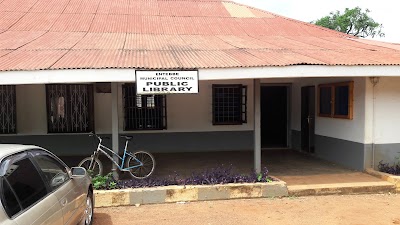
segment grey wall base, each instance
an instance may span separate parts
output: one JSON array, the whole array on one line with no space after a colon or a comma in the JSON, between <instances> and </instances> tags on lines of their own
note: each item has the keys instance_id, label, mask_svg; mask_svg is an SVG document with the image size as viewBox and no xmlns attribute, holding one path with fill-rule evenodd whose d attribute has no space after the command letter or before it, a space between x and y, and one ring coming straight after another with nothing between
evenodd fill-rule
<instances>
[{"instance_id":1,"label":"grey wall base","mask_svg":"<svg viewBox=\"0 0 400 225\"><path fill-rule=\"evenodd\" d=\"M193 132L171 133L151 133L129 134L133 139L129 146L129 150L133 151L141 149L156 153L169 152L195 152L218 151L232 151L253 150L253 131L232 131L230 132ZM21 135L11 136L0 136L0 143L10 143L38 145L47 149L59 156L79 156L90 155L96 149L98 141L94 138L90 137L86 134L68 134L64 135L35 135L25 136ZM109 133L108 135L100 135L110 138L103 141L106 146L111 147L111 136ZM120 152L124 147L125 139L120 139Z\"/></svg>"},{"instance_id":2,"label":"grey wall base","mask_svg":"<svg viewBox=\"0 0 400 225\"><path fill-rule=\"evenodd\" d=\"M384 163L388 163L391 165L400 163L400 143L397 143L393 144L376 144L375 147L375 168L376 170L381 160ZM372 146L370 148L372 153Z\"/></svg>"},{"instance_id":3,"label":"grey wall base","mask_svg":"<svg viewBox=\"0 0 400 225\"><path fill-rule=\"evenodd\" d=\"M334 138L316 135L316 155L321 158L337 163L352 169L361 170L368 168L374 167L374 169L378 169L379 162L381 161L392 165L400 162L396 157L400 157L400 144L376 144L374 153L372 149L372 144L366 144L348 141Z\"/></svg>"},{"instance_id":4,"label":"grey wall base","mask_svg":"<svg viewBox=\"0 0 400 225\"><path fill-rule=\"evenodd\" d=\"M130 152L141 149L156 153L169 152L198 152L221 151L234 151L253 150L253 131L229 131L227 132L193 132L171 133L152 133L128 134L134 137L133 141L129 147ZM324 136L316 135L315 140L315 155L320 158L339 164L352 169L361 170L371 167L372 163L372 145L348 141ZM87 156L91 154L97 146L97 140L85 134L69 134L65 135L30 135L0 136L0 143L34 144L46 148L60 156ZM375 170L380 160L381 161L392 164L399 161L395 158L400 156L400 144L380 144L375 146ZM292 130L292 149L300 151L301 147L301 131ZM104 140L105 146L111 146L111 139ZM120 139L120 150L122 150L124 145L124 140ZM111 138L110 134L104 136Z\"/></svg>"},{"instance_id":5,"label":"grey wall base","mask_svg":"<svg viewBox=\"0 0 400 225\"><path fill-rule=\"evenodd\" d=\"M317 135L315 137L315 154L319 157L339 164L349 168L359 170L363 170L365 162L364 160L365 150L365 144L339 139Z\"/></svg>"},{"instance_id":6,"label":"grey wall base","mask_svg":"<svg viewBox=\"0 0 400 225\"><path fill-rule=\"evenodd\" d=\"M319 158L327 160L349 168L359 170L364 170L366 162L369 158L365 156L365 152L367 149L364 144L343 140L324 136L319 135L315 135L315 151L314 155ZM301 151L301 131L292 130L292 149L299 151Z\"/></svg>"}]
</instances>

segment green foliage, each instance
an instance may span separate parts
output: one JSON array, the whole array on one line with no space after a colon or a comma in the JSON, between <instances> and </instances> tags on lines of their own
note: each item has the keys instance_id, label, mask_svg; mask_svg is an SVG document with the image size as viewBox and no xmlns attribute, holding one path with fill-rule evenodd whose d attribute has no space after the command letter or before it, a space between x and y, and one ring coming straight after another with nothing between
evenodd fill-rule
<instances>
[{"instance_id":1,"label":"green foliage","mask_svg":"<svg viewBox=\"0 0 400 225\"><path fill-rule=\"evenodd\" d=\"M257 179L258 183L259 182L262 180L263 176L263 174L261 173L259 173Z\"/></svg>"},{"instance_id":2,"label":"green foliage","mask_svg":"<svg viewBox=\"0 0 400 225\"><path fill-rule=\"evenodd\" d=\"M360 37L376 37L374 36L384 37L385 35L382 31L383 25L375 21L367 14L371 12L367 8L364 12L360 7L356 7L352 9L346 8L343 13L339 11L331 12L330 15L323 17L312 23L324 27L344 33L355 36Z\"/></svg>"},{"instance_id":3,"label":"green foliage","mask_svg":"<svg viewBox=\"0 0 400 225\"><path fill-rule=\"evenodd\" d=\"M113 178L112 173L110 173L104 176L98 175L92 178L92 180L93 188L97 190L102 189L106 189L110 190L111 189L115 189L117 186L117 184Z\"/></svg>"},{"instance_id":4,"label":"green foliage","mask_svg":"<svg viewBox=\"0 0 400 225\"><path fill-rule=\"evenodd\" d=\"M94 173L93 170L87 170L88 175L93 178L94 177Z\"/></svg>"},{"instance_id":5,"label":"green foliage","mask_svg":"<svg viewBox=\"0 0 400 225\"><path fill-rule=\"evenodd\" d=\"M256 178L257 182L271 182L273 181L268 175L269 172L267 168L263 168L265 169L261 172L257 174L256 173L257 177Z\"/></svg>"}]
</instances>

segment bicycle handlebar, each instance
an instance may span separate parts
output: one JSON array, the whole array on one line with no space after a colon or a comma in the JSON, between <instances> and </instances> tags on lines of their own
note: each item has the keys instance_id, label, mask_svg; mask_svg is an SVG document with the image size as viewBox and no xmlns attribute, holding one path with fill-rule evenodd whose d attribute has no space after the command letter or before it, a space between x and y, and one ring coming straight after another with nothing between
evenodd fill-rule
<instances>
[{"instance_id":1,"label":"bicycle handlebar","mask_svg":"<svg viewBox=\"0 0 400 225\"><path fill-rule=\"evenodd\" d=\"M90 132L89 135L89 137L95 136L101 143L102 139L102 138L96 134L92 132Z\"/></svg>"},{"instance_id":2,"label":"bicycle handlebar","mask_svg":"<svg viewBox=\"0 0 400 225\"><path fill-rule=\"evenodd\" d=\"M111 139L108 137L101 137L96 134L97 133L91 132L89 133L89 137L95 136L101 143L103 139Z\"/></svg>"}]
</instances>

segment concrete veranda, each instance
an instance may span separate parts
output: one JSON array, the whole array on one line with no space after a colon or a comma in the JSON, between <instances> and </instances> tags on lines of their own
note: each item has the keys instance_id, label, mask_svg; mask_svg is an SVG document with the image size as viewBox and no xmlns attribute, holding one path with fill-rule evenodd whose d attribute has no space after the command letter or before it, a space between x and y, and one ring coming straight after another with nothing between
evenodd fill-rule
<instances>
[{"instance_id":1,"label":"concrete veranda","mask_svg":"<svg viewBox=\"0 0 400 225\"><path fill-rule=\"evenodd\" d=\"M363 182L368 182L381 181L380 179L359 171L351 170L346 168L324 160L292 150L264 150L262 153L262 167L269 169L269 175L274 176L284 181L289 185L318 184L342 183ZM227 166L231 165L238 173L250 173L253 168L253 152L249 151L241 152L220 152L198 153L182 153L156 154L157 168L153 176L167 176L175 171L179 174L187 176L193 172L197 172L223 165Z\"/></svg>"},{"instance_id":2,"label":"concrete veranda","mask_svg":"<svg viewBox=\"0 0 400 225\"><path fill-rule=\"evenodd\" d=\"M262 150L262 168L267 167L269 171L269 175L274 176L284 181L289 185L327 184L338 183L371 182L375 182L384 181L360 171L351 170L327 161L319 159L314 156L291 150ZM156 168L153 177L165 177L176 173L181 176L189 176L194 172L200 172L223 165L230 166L236 171L240 173L250 173L253 168L253 151L241 151L239 152L227 152L185 153L158 153L154 154L156 161ZM61 157L70 166L76 166L83 157ZM101 158L106 172L111 170L111 164L109 160L105 158ZM125 174L121 174L121 179L130 179L129 175Z\"/></svg>"}]
</instances>

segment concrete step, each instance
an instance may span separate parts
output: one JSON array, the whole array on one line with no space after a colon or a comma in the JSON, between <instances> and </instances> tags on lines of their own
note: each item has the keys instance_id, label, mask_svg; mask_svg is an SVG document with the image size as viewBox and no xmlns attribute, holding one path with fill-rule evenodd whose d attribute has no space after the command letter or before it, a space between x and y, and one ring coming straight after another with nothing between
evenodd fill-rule
<instances>
[{"instance_id":1,"label":"concrete step","mask_svg":"<svg viewBox=\"0 0 400 225\"><path fill-rule=\"evenodd\" d=\"M384 181L378 181L376 182L364 182L346 183L324 184L302 185L288 185L288 192L289 196L304 196L327 195L340 195L355 194L378 193L396 193L396 187L394 184Z\"/></svg>"}]
</instances>

